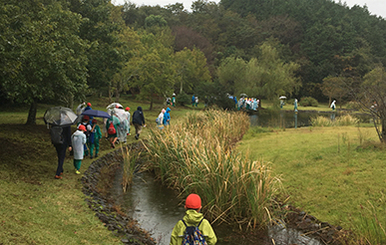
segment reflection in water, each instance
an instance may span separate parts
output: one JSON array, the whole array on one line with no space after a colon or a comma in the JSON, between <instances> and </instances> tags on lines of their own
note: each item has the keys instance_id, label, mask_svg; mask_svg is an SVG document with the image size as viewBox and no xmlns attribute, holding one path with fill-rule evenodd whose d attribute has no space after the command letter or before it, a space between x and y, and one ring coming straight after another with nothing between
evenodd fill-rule
<instances>
[{"instance_id":1,"label":"reflection in water","mask_svg":"<svg viewBox=\"0 0 386 245\"><path fill-rule=\"evenodd\" d=\"M274 239L275 245L287 245L292 244L303 245L301 244L308 245L321 245L322 243L315 239L302 235L302 233L296 230L288 228L286 228L282 225L276 225L269 228L269 236L273 241Z\"/></svg>"},{"instance_id":2,"label":"reflection in water","mask_svg":"<svg viewBox=\"0 0 386 245\"><path fill-rule=\"evenodd\" d=\"M298 112L297 114L293 112L283 111L259 111L255 114L250 115L250 120L251 126L272 127L289 128L293 128L311 126L310 121L311 118L321 116L328 117L332 120L340 116L340 114L336 113L329 113L307 112ZM354 115L362 122L371 122L371 116L364 116ZM346 114L341 114L342 115Z\"/></svg>"},{"instance_id":3,"label":"reflection in water","mask_svg":"<svg viewBox=\"0 0 386 245\"><path fill-rule=\"evenodd\" d=\"M124 208L127 208L126 213L127 213L137 220L141 227L151 233L153 238L157 241L157 244L169 244L171 232L174 226L185 214L185 210L176 197L177 195L175 192L162 186L160 183L155 181L153 175L145 172L146 173L139 173L135 175L131 189L129 189L127 193L123 193L120 184L122 177L117 174L113 188L113 196L119 197L116 202Z\"/></svg>"}]
</instances>

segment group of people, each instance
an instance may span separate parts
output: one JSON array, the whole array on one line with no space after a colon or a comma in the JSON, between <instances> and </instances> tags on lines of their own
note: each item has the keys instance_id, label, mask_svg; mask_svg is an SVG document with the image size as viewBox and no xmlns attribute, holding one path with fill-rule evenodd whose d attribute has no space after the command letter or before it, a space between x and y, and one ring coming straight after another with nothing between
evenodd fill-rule
<instances>
[{"instance_id":1,"label":"group of people","mask_svg":"<svg viewBox=\"0 0 386 245\"><path fill-rule=\"evenodd\" d=\"M194 107L194 106L197 107L199 102L199 99L197 95L196 97L193 93L191 101L191 105Z\"/></svg>"},{"instance_id":2,"label":"group of people","mask_svg":"<svg viewBox=\"0 0 386 245\"><path fill-rule=\"evenodd\" d=\"M58 166L55 179L62 179L63 171L63 164L67 148L73 152L75 173L80 174L81 163L84 157L90 153L90 157L93 158L93 151L95 146L95 157L98 157L99 147L99 142L102 137L102 133L97 120L85 114L77 126L77 130L71 135L71 126L62 127L58 127L61 140L53 143L56 149L58 157ZM186 215L174 226L170 240L170 245L189 244L193 244L193 242L199 242L196 244L204 244L213 245L217 243L217 238L208 220L206 220L201 212L202 205L200 196L196 194L190 194L186 199L185 203ZM111 117L106 120L106 136L109 140L113 148L117 140L121 140L119 132L122 123L125 134L125 138L131 132L125 124L129 122L130 118L129 107L125 109L123 114L119 106L110 110ZM142 128L146 126L143 112L141 107L139 106L133 115L132 122L136 130L135 138L138 139L141 132ZM163 125L165 126L170 125L170 113L171 109L168 106L166 109L162 109L156 121L159 126ZM87 103L87 106L83 109L81 105L77 109L77 113L81 114L87 107L91 109L91 103ZM124 119L121 123L122 115L124 115Z\"/></svg>"},{"instance_id":3,"label":"group of people","mask_svg":"<svg viewBox=\"0 0 386 245\"><path fill-rule=\"evenodd\" d=\"M171 109L168 107L165 109L163 108L156 119L157 126L161 129L164 127L162 126L166 126L170 125L170 118L171 120L170 113Z\"/></svg>"},{"instance_id":4,"label":"group of people","mask_svg":"<svg viewBox=\"0 0 386 245\"><path fill-rule=\"evenodd\" d=\"M243 109L250 110L256 110L258 109L260 104L260 100L255 98L251 98L241 97L239 100L237 105L238 109L239 110Z\"/></svg>"},{"instance_id":5,"label":"group of people","mask_svg":"<svg viewBox=\"0 0 386 245\"><path fill-rule=\"evenodd\" d=\"M77 129L72 135L70 125L62 127L56 126L51 126L50 130L51 140L56 150L58 158L58 167L55 175L55 179L62 179L63 171L63 165L67 148L72 154L74 159L73 163L76 174L80 174L80 169L83 158L89 155L91 159L98 156L102 131L98 124L97 120L91 116L86 115L82 115L83 111L92 110L91 103L86 103L84 102L77 107L76 112L78 116ZM108 110L111 117L104 120L105 126L103 129L105 132L105 136L109 141L113 149L115 145L118 141L124 143L127 141L127 135L130 135L130 118L129 107L124 108L121 106L116 106L117 107ZM132 122L136 131L135 138L138 140L143 127L146 126L142 108L139 106L133 115Z\"/></svg>"}]
</instances>

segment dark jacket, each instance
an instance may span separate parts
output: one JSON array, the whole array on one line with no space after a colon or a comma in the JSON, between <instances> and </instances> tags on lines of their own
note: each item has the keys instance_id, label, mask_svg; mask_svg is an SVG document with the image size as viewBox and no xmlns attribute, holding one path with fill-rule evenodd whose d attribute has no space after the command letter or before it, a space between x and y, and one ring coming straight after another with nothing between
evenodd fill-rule
<instances>
[{"instance_id":1,"label":"dark jacket","mask_svg":"<svg viewBox=\"0 0 386 245\"><path fill-rule=\"evenodd\" d=\"M62 127L62 134L63 140L63 144L55 145L56 146L63 147L68 148L66 147L72 146L71 137L72 132L71 131L71 126L64 126L66 127Z\"/></svg>"},{"instance_id":2,"label":"dark jacket","mask_svg":"<svg viewBox=\"0 0 386 245\"><path fill-rule=\"evenodd\" d=\"M132 123L134 124L143 125L145 124L145 120L142 109L140 106L138 106L136 111L133 114L132 119Z\"/></svg>"}]
</instances>

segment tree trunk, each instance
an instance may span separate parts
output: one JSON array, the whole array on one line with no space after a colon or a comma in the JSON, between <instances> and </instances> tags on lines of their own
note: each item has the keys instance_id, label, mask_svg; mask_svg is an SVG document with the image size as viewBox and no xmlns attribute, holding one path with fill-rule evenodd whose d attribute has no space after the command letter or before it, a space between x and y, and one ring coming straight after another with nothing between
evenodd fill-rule
<instances>
[{"instance_id":1,"label":"tree trunk","mask_svg":"<svg viewBox=\"0 0 386 245\"><path fill-rule=\"evenodd\" d=\"M36 125L36 120L37 106L37 102L35 98L31 103L28 116L27 120L26 125Z\"/></svg>"},{"instance_id":2,"label":"tree trunk","mask_svg":"<svg viewBox=\"0 0 386 245\"><path fill-rule=\"evenodd\" d=\"M112 98L111 87L109 84L108 91L108 99L109 103L112 103Z\"/></svg>"},{"instance_id":3,"label":"tree trunk","mask_svg":"<svg viewBox=\"0 0 386 245\"><path fill-rule=\"evenodd\" d=\"M386 118L381 118L382 124L381 139L382 142L385 143L386 137Z\"/></svg>"},{"instance_id":4,"label":"tree trunk","mask_svg":"<svg viewBox=\"0 0 386 245\"><path fill-rule=\"evenodd\" d=\"M151 97L150 104L150 109L149 109L151 112L153 105L153 97Z\"/></svg>"},{"instance_id":5,"label":"tree trunk","mask_svg":"<svg viewBox=\"0 0 386 245\"><path fill-rule=\"evenodd\" d=\"M117 81L115 93L115 99L116 97L115 101L118 102L119 102L120 94L120 83L118 82Z\"/></svg>"}]
</instances>

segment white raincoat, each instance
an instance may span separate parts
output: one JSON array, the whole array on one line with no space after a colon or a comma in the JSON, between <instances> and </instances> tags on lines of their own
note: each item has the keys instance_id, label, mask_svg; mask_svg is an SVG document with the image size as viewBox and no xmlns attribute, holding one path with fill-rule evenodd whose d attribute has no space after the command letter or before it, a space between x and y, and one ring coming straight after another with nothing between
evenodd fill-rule
<instances>
[{"instance_id":1,"label":"white raincoat","mask_svg":"<svg viewBox=\"0 0 386 245\"><path fill-rule=\"evenodd\" d=\"M83 159L84 151L84 145L86 142L86 136L83 131L79 130L76 130L71 137L73 151L74 153L74 159L77 160L81 160Z\"/></svg>"}]
</instances>

